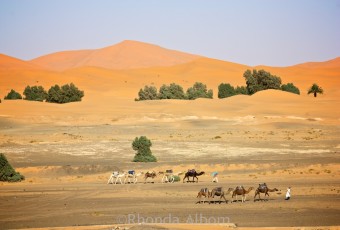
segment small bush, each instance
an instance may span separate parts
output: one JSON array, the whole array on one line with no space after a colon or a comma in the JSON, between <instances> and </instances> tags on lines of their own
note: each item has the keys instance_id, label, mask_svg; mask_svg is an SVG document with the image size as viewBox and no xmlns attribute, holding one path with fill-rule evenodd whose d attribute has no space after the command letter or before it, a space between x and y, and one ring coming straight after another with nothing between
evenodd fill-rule
<instances>
[{"instance_id":1,"label":"small bush","mask_svg":"<svg viewBox=\"0 0 340 230\"><path fill-rule=\"evenodd\" d=\"M162 85L159 91L158 98L161 99L186 99L186 96L182 87L182 86L179 85L174 83L172 83L168 86L169 85Z\"/></svg>"},{"instance_id":2,"label":"small bush","mask_svg":"<svg viewBox=\"0 0 340 230\"><path fill-rule=\"evenodd\" d=\"M282 92L283 91L294 93L300 95L300 90L292 83L289 83L281 85Z\"/></svg>"},{"instance_id":3,"label":"small bush","mask_svg":"<svg viewBox=\"0 0 340 230\"><path fill-rule=\"evenodd\" d=\"M7 96L4 97L5 100L13 100L22 99L22 98L21 94L12 89L7 95Z\"/></svg>"},{"instance_id":4,"label":"small bush","mask_svg":"<svg viewBox=\"0 0 340 230\"><path fill-rule=\"evenodd\" d=\"M187 97L189 100L193 100L199 98L213 98L213 93L212 89L210 89L208 90L206 85L202 83L198 82L197 82L193 85L194 86L187 89Z\"/></svg>"},{"instance_id":5,"label":"small bush","mask_svg":"<svg viewBox=\"0 0 340 230\"><path fill-rule=\"evenodd\" d=\"M14 170L13 168L9 163L5 155L1 153L0 154L0 181L16 182L24 180L25 178L24 176Z\"/></svg>"},{"instance_id":6,"label":"small bush","mask_svg":"<svg viewBox=\"0 0 340 230\"><path fill-rule=\"evenodd\" d=\"M218 98L223 99L221 98L225 98L233 96L236 94L235 89L235 88L228 83L221 83L218 87Z\"/></svg>"},{"instance_id":7,"label":"small bush","mask_svg":"<svg viewBox=\"0 0 340 230\"><path fill-rule=\"evenodd\" d=\"M31 86L33 87L27 86L24 91L23 93L25 96L24 100L37 101L43 101L47 99L47 93L42 86Z\"/></svg>"},{"instance_id":8,"label":"small bush","mask_svg":"<svg viewBox=\"0 0 340 230\"><path fill-rule=\"evenodd\" d=\"M60 87L59 85L52 86L48 91L47 100L46 99L47 102L56 103L61 103L59 104L66 103L80 101L84 95L84 92L80 90L72 83L71 84L67 84Z\"/></svg>"},{"instance_id":9,"label":"small bush","mask_svg":"<svg viewBox=\"0 0 340 230\"><path fill-rule=\"evenodd\" d=\"M136 137L132 144L132 146L133 150L137 151L137 152L133 160L135 162L157 162L157 160L155 156L153 156L151 151L150 148L152 145L151 141L146 137L145 136L141 136L140 138Z\"/></svg>"},{"instance_id":10,"label":"small bush","mask_svg":"<svg viewBox=\"0 0 340 230\"><path fill-rule=\"evenodd\" d=\"M154 100L158 99L157 88L153 86L145 86L144 89L140 89L139 93L138 94L139 98L137 99L136 100L136 101L145 100Z\"/></svg>"},{"instance_id":11,"label":"small bush","mask_svg":"<svg viewBox=\"0 0 340 230\"><path fill-rule=\"evenodd\" d=\"M174 182L178 182L182 180L181 179L180 176L175 175L171 176L174 178Z\"/></svg>"}]
</instances>

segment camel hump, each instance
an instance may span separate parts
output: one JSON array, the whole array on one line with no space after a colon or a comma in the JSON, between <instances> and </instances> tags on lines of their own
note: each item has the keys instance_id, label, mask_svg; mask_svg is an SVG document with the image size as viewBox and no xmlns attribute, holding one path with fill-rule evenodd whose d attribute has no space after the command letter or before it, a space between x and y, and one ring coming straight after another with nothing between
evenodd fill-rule
<instances>
[{"instance_id":1,"label":"camel hump","mask_svg":"<svg viewBox=\"0 0 340 230\"><path fill-rule=\"evenodd\" d=\"M119 172L117 171L113 171L112 175L113 173L113 176L118 176L119 174Z\"/></svg>"},{"instance_id":2,"label":"camel hump","mask_svg":"<svg viewBox=\"0 0 340 230\"><path fill-rule=\"evenodd\" d=\"M194 169L189 169L188 172L191 173L195 173L197 171Z\"/></svg>"},{"instance_id":3,"label":"camel hump","mask_svg":"<svg viewBox=\"0 0 340 230\"><path fill-rule=\"evenodd\" d=\"M173 173L173 170L172 169L168 169L167 171L166 169L166 173Z\"/></svg>"},{"instance_id":4,"label":"camel hump","mask_svg":"<svg viewBox=\"0 0 340 230\"><path fill-rule=\"evenodd\" d=\"M222 187L217 187L214 189L218 192L221 192L222 191Z\"/></svg>"}]
</instances>

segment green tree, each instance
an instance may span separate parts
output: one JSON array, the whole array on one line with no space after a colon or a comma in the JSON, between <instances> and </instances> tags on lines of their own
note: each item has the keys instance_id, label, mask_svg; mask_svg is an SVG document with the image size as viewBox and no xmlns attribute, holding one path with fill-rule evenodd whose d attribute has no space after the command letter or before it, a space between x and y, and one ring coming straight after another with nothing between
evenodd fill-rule
<instances>
[{"instance_id":1,"label":"green tree","mask_svg":"<svg viewBox=\"0 0 340 230\"><path fill-rule=\"evenodd\" d=\"M197 82L193 85L194 86L187 89L187 97L189 100L193 100L199 98L213 98L213 90L211 89L207 90L207 86L205 84L198 82Z\"/></svg>"},{"instance_id":2,"label":"green tree","mask_svg":"<svg viewBox=\"0 0 340 230\"><path fill-rule=\"evenodd\" d=\"M11 166L6 157L4 154L0 153L0 181L17 182L25 179L25 177L19 173L15 171L13 167Z\"/></svg>"},{"instance_id":3,"label":"green tree","mask_svg":"<svg viewBox=\"0 0 340 230\"><path fill-rule=\"evenodd\" d=\"M84 96L84 92L80 90L72 83L71 84L67 84L60 87L59 85L52 86L48 91L48 95L46 100L47 102L56 103L67 103L72 102L81 101L82 97Z\"/></svg>"},{"instance_id":4,"label":"green tree","mask_svg":"<svg viewBox=\"0 0 340 230\"><path fill-rule=\"evenodd\" d=\"M31 86L33 87L27 86L24 91L23 93L25 96L24 100L39 101L43 101L47 99L47 93L42 86Z\"/></svg>"},{"instance_id":5,"label":"green tree","mask_svg":"<svg viewBox=\"0 0 340 230\"><path fill-rule=\"evenodd\" d=\"M238 94L248 95L248 92L246 87L244 86L237 86L235 89L235 94L240 95Z\"/></svg>"},{"instance_id":6,"label":"green tree","mask_svg":"<svg viewBox=\"0 0 340 230\"><path fill-rule=\"evenodd\" d=\"M270 73L263 70L259 70L259 71L255 70L254 69L252 73L250 70L246 70L243 76L245 77L247 88L248 94L252 95L253 94L259 91L269 89L280 89L281 83L281 78L274 75L271 75Z\"/></svg>"},{"instance_id":7,"label":"green tree","mask_svg":"<svg viewBox=\"0 0 340 230\"><path fill-rule=\"evenodd\" d=\"M154 100L158 99L157 90L157 88L153 86L145 86L144 89L140 89L140 90L138 94L139 98L135 100Z\"/></svg>"},{"instance_id":8,"label":"green tree","mask_svg":"<svg viewBox=\"0 0 340 230\"><path fill-rule=\"evenodd\" d=\"M294 93L299 95L300 94L300 90L292 83L286 83L288 84L283 84L281 87L282 91L284 91Z\"/></svg>"},{"instance_id":9,"label":"green tree","mask_svg":"<svg viewBox=\"0 0 340 230\"><path fill-rule=\"evenodd\" d=\"M314 97L317 97L317 94L323 94L324 90L319 86L315 83L310 87L309 91L308 89L308 94L309 94L313 93Z\"/></svg>"},{"instance_id":10,"label":"green tree","mask_svg":"<svg viewBox=\"0 0 340 230\"><path fill-rule=\"evenodd\" d=\"M150 148L152 145L151 141L145 136L142 136L138 137L140 138L136 137L132 144L132 146L133 150L137 151L137 152L134 157L133 161L136 162L157 162L157 160L156 158L152 153L150 149Z\"/></svg>"},{"instance_id":11,"label":"green tree","mask_svg":"<svg viewBox=\"0 0 340 230\"><path fill-rule=\"evenodd\" d=\"M12 89L11 90L7 95L7 96L4 97L5 100L11 100L22 99L22 98L21 94Z\"/></svg>"},{"instance_id":12,"label":"green tree","mask_svg":"<svg viewBox=\"0 0 340 230\"><path fill-rule=\"evenodd\" d=\"M159 99L185 99L186 97L183 89L182 86L179 85L174 83L169 84L171 85L162 85L160 88L158 96Z\"/></svg>"},{"instance_id":13,"label":"green tree","mask_svg":"<svg viewBox=\"0 0 340 230\"><path fill-rule=\"evenodd\" d=\"M228 97L233 96L236 94L235 89L235 88L228 83L221 83L218 87L218 98L224 98Z\"/></svg>"}]
</instances>

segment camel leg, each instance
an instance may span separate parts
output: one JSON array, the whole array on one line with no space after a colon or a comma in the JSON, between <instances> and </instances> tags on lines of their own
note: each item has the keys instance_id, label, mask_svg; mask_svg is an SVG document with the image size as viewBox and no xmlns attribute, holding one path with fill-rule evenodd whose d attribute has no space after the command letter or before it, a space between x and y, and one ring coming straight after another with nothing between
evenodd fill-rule
<instances>
[{"instance_id":1,"label":"camel leg","mask_svg":"<svg viewBox=\"0 0 340 230\"><path fill-rule=\"evenodd\" d=\"M227 205L228 203L228 202L223 193L223 197L226 203ZM222 196L221 195L221 197L222 197Z\"/></svg>"},{"instance_id":2,"label":"camel leg","mask_svg":"<svg viewBox=\"0 0 340 230\"><path fill-rule=\"evenodd\" d=\"M112 179L113 179L113 175L111 175L107 183L108 184L110 184Z\"/></svg>"}]
</instances>

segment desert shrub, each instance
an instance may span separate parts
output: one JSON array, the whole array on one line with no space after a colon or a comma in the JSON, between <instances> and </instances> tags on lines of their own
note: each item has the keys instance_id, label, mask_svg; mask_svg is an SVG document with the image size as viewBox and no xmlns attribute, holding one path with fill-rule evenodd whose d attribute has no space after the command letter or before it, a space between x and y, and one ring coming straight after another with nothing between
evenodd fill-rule
<instances>
[{"instance_id":1,"label":"desert shrub","mask_svg":"<svg viewBox=\"0 0 340 230\"><path fill-rule=\"evenodd\" d=\"M226 98L228 97L233 96L237 93L235 93L235 88L228 83L221 83L218 87L218 98L223 99L221 98Z\"/></svg>"},{"instance_id":2,"label":"desert shrub","mask_svg":"<svg viewBox=\"0 0 340 230\"><path fill-rule=\"evenodd\" d=\"M158 99L157 88L153 86L145 86L144 89L140 89L139 93L138 94L139 98L135 100L138 100L136 101L141 100L154 100Z\"/></svg>"},{"instance_id":3,"label":"desert shrub","mask_svg":"<svg viewBox=\"0 0 340 230\"><path fill-rule=\"evenodd\" d=\"M137 151L133 160L135 162L156 162L157 160L155 156L153 155L150 149L150 148L152 145L151 141L145 136L141 136L140 138L136 137L132 144L132 146L133 150Z\"/></svg>"},{"instance_id":4,"label":"desert shrub","mask_svg":"<svg viewBox=\"0 0 340 230\"><path fill-rule=\"evenodd\" d=\"M244 86L237 86L235 89L235 94L240 95L238 94L248 95L248 92L246 87Z\"/></svg>"},{"instance_id":5,"label":"desert shrub","mask_svg":"<svg viewBox=\"0 0 340 230\"><path fill-rule=\"evenodd\" d=\"M246 70L243 75L246 80L246 82L248 94L252 95L253 94L259 91L269 89L280 89L281 83L281 78L274 75L272 75L268 72L261 70L258 71L254 69L252 73L250 70Z\"/></svg>"},{"instance_id":6,"label":"desert shrub","mask_svg":"<svg viewBox=\"0 0 340 230\"><path fill-rule=\"evenodd\" d=\"M0 153L0 181L17 182L25 179L25 177L19 173L15 171L13 167L11 166L6 157L4 154Z\"/></svg>"},{"instance_id":7,"label":"desert shrub","mask_svg":"<svg viewBox=\"0 0 340 230\"><path fill-rule=\"evenodd\" d=\"M282 91L284 91L294 93L299 95L300 94L300 90L292 83L286 83L288 84L283 84L281 87Z\"/></svg>"},{"instance_id":8,"label":"desert shrub","mask_svg":"<svg viewBox=\"0 0 340 230\"><path fill-rule=\"evenodd\" d=\"M174 175L171 176L174 178L174 182L178 182L182 180L181 179L180 176Z\"/></svg>"},{"instance_id":9,"label":"desert shrub","mask_svg":"<svg viewBox=\"0 0 340 230\"><path fill-rule=\"evenodd\" d=\"M12 89L11 90L7 95L7 96L4 97L5 100L13 100L22 99L22 98L21 94Z\"/></svg>"},{"instance_id":10,"label":"desert shrub","mask_svg":"<svg viewBox=\"0 0 340 230\"><path fill-rule=\"evenodd\" d=\"M42 86L31 86L33 87L27 86L24 91L23 93L25 96L24 100L39 101L43 101L47 99L47 93Z\"/></svg>"},{"instance_id":11,"label":"desert shrub","mask_svg":"<svg viewBox=\"0 0 340 230\"><path fill-rule=\"evenodd\" d=\"M84 96L84 92L80 90L72 83L71 84L67 84L60 87L59 85L52 86L48 91L47 102L56 103L67 103L72 102L81 101L82 97Z\"/></svg>"},{"instance_id":12,"label":"desert shrub","mask_svg":"<svg viewBox=\"0 0 340 230\"><path fill-rule=\"evenodd\" d=\"M187 89L187 97L189 100L193 100L199 98L213 98L213 93L212 89L210 89L208 90L206 85L202 83L198 82L197 82L193 85L194 86Z\"/></svg>"},{"instance_id":13,"label":"desert shrub","mask_svg":"<svg viewBox=\"0 0 340 230\"><path fill-rule=\"evenodd\" d=\"M182 87L182 86L179 85L174 83L169 84L171 85L162 85L160 88L158 96L159 99L185 99L186 97L186 96Z\"/></svg>"}]
</instances>

